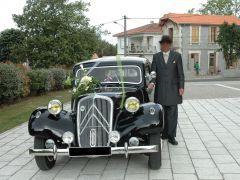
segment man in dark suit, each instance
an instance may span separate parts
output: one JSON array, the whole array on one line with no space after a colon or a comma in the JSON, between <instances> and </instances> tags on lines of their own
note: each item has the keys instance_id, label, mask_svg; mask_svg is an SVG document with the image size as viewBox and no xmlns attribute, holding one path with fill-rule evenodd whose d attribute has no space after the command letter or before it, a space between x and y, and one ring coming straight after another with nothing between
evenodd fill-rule
<instances>
[{"instance_id":1,"label":"man in dark suit","mask_svg":"<svg viewBox=\"0 0 240 180\"><path fill-rule=\"evenodd\" d=\"M178 104L182 104L182 97L184 93L184 83L185 81L181 55L177 52L171 50L172 41L169 36L163 36L160 42L161 47L161 51L153 56L153 60L152 64L151 71L156 73L156 78L153 78L148 88L151 90L155 87L154 102L162 105L164 110L165 121L165 125L164 130L162 135L162 139L168 139L168 142L174 145L179 145L175 138L176 137L176 133L178 117Z\"/></svg>"}]
</instances>

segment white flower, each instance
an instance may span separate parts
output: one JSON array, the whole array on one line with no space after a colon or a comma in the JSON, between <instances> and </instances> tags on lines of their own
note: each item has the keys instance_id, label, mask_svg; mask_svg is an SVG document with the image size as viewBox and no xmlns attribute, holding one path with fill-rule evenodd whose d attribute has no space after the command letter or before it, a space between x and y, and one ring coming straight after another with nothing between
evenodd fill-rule
<instances>
[{"instance_id":1,"label":"white flower","mask_svg":"<svg viewBox=\"0 0 240 180\"><path fill-rule=\"evenodd\" d=\"M73 88L73 92L76 93L77 89L75 88Z\"/></svg>"},{"instance_id":2,"label":"white flower","mask_svg":"<svg viewBox=\"0 0 240 180\"><path fill-rule=\"evenodd\" d=\"M92 82L92 77L88 76L85 76L81 79L80 84L87 84L91 82Z\"/></svg>"},{"instance_id":3,"label":"white flower","mask_svg":"<svg viewBox=\"0 0 240 180\"><path fill-rule=\"evenodd\" d=\"M88 85L85 89L86 92L89 88L89 87Z\"/></svg>"}]
</instances>

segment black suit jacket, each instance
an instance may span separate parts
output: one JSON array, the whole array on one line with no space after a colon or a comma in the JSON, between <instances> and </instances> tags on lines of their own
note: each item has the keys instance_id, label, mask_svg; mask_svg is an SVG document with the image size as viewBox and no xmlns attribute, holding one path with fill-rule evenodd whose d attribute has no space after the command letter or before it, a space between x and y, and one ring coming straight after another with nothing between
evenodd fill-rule
<instances>
[{"instance_id":1,"label":"black suit jacket","mask_svg":"<svg viewBox=\"0 0 240 180\"><path fill-rule=\"evenodd\" d=\"M179 89L182 88L184 89L184 83L185 81L183 68L182 61L182 57L179 53L174 51L170 51L168 62L167 64L165 63L162 52L160 52L154 55L153 58L151 70L156 72L156 78L152 79L152 82L156 84L155 88L154 101L159 104L168 106L173 105L181 104L182 102L182 96L179 95Z\"/></svg>"}]
</instances>

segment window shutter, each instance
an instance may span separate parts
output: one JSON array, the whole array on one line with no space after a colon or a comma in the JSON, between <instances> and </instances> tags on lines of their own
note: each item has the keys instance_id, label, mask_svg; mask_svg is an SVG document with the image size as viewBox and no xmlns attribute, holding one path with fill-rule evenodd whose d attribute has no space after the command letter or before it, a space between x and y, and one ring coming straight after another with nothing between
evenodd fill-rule
<instances>
[{"instance_id":1,"label":"window shutter","mask_svg":"<svg viewBox=\"0 0 240 180\"><path fill-rule=\"evenodd\" d=\"M199 40L200 37L199 36L199 26L192 26L192 43L199 43L200 38Z\"/></svg>"}]
</instances>

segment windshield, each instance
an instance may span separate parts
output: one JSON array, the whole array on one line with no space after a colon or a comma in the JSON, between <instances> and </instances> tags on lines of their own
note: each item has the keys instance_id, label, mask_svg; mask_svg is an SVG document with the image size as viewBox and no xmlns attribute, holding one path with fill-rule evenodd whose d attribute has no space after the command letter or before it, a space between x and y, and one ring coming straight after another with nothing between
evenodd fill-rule
<instances>
[{"instance_id":1,"label":"windshield","mask_svg":"<svg viewBox=\"0 0 240 180\"><path fill-rule=\"evenodd\" d=\"M94 77L102 83L124 83L139 84L142 82L141 69L137 66L132 66L128 65L130 66L121 66L123 67L115 66L111 66L93 67L89 68L79 69L76 74L76 84L78 84L79 80L81 80L82 77L86 75L88 76L92 76Z\"/></svg>"}]
</instances>

